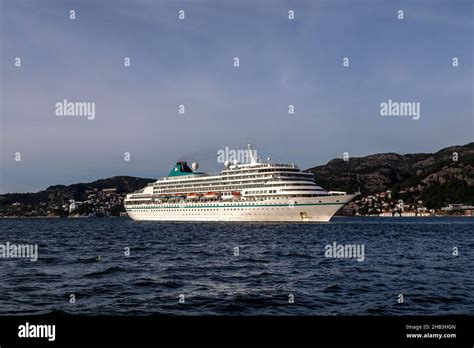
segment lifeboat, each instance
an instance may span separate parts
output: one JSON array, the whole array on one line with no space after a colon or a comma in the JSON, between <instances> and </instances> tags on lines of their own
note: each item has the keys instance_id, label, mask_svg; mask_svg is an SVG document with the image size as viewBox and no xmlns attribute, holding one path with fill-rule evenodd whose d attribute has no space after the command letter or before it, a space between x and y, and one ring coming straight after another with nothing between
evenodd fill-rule
<instances>
[{"instance_id":1,"label":"lifeboat","mask_svg":"<svg viewBox=\"0 0 474 348\"><path fill-rule=\"evenodd\" d=\"M199 195L196 193L190 193L186 195L187 199L195 199L199 198Z\"/></svg>"},{"instance_id":2,"label":"lifeboat","mask_svg":"<svg viewBox=\"0 0 474 348\"><path fill-rule=\"evenodd\" d=\"M232 196L235 197L239 197L241 194L241 192L235 191L233 193L232 191Z\"/></svg>"},{"instance_id":3,"label":"lifeboat","mask_svg":"<svg viewBox=\"0 0 474 348\"><path fill-rule=\"evenodd\" d=\"M218 198L218 195L220 195L216 192L208 192L204 194L204 197L209 199L213 199Z\"/></svg>"},{"instance_id":4,"label":"lifeboat","mask_svg":"<svg viewBox=\"0 0 474 348\"><path fill-rule=\"evenodd\" d=\"M220 197L224 200L230 200L234 198L231 194L224 194Z\"/></svg>"},{"instance_id":5,"label":"lifeboat","mask_svg":"<svg viewBox=\"0 0 474 348\"><path fill-rule=\"evenodd\" d=\"M169 195L165 194L162 194L158 195L158 196L157 200L162 201L167 201L170 197Z\"/></svg>"}]
</instances>

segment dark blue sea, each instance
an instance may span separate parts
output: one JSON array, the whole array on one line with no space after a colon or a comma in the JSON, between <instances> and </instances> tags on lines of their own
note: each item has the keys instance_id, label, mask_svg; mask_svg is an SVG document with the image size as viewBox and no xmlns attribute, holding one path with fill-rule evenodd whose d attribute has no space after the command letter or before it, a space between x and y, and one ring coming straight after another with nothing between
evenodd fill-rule
<instances>
[{"instance_id":1,"label":"dark blue sea","mask_svg":"<svg viewBox=\"0 0 474 348\"><path fill-rule=\"evenodd\" d=\"M320 224L266 223L180 223L134 222L126 218L42 219L0 219L0 244L13 243L38 244L38 260L11 258L0 258L0 315L40 314L47 313L134 315L166 314L171 315L421 315L474 314L474 218L391 218L335 217L330 223ZM326 257L326 244L364 245L364 259ZM71 293L75 298L75 303L71 303Z\"/></svg>"}]
</instances>

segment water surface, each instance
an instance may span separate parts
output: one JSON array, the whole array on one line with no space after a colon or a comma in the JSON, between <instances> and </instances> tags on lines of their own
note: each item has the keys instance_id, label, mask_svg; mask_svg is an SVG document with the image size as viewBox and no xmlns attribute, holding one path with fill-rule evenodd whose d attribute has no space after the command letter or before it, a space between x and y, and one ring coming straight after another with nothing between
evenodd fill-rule
<instances>
[{"instance_id":1,"label":"water surface","mask_svg":"<svg viewBox=\"0 0 474 348\"><path fill-rule=\"evenodd\" d=\"M165 314L194 315L423 315L474 314L474 218L389 218L337 217L327 224L277 223L186 223L134 222L126 218L55 219L0 219L0 243L38 243L39 257L37 263L26 259L0 259L0 315L50 313L134 315ZM364 245L364 261L358 262L355 258L325 258L325 245L334 243ZM398 303L398 294L404 294L404 303ZM458 248L460 256L453 256L453 246ZM70 304L70 293L75 295L76 303ZM126 247L130 248L130 256L125 256ZM290 294L294 295L294 303L289 303ZM178 303L182 293L185 303ZM239 255L235 256L237 246Z\"/></svg>"}]
</instances>

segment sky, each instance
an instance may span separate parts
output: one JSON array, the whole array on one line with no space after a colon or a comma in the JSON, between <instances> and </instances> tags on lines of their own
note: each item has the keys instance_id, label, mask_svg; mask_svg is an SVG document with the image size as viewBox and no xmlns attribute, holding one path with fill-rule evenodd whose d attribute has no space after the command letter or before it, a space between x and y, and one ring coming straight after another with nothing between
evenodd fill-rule
<instances>
[{"instance_id":1,"label":"sky","mask_svg":"<svg viewBox=\"0 0 474 348\"><path fill-rule=\"evenodd\" d=\"M0 108L0 192L35 192L52 185L85 182L118 175L158 178L166 175L177 160L183 159L200 163L200 171L219 171L223 165L216 160L218 151L226 148L238 150L251 143L262 159L271 154L275 162L295 163L303 169L326 163L347 153L352 157L384 152L434 152L444 147L472 142L474 133L473 82L473 47L474 25L473 2L468 0L443 1L319 0L312 1L244 0L118 0L114 1L0 0L0 51L1 55ZM95 105L95 118L56 116L56 104L65 100L72 102L89 102ZM420 117L382 116L380 104L387 101L420 103ZM124 57L130 57L130 66L124 66ZM185 114L179 114L179 105L185 105ZM294 105L294 115L288 112L288 105ZM184 10L185 19L179 19L179 10ZM294 19L287 18L290 10L294 10ZM234 66L234 57L239 57L239 67ZM453 67L453 57L458 58L458 67ZM345 57L349 58L349 66L342 65ZM70 18L70 10L75 11L75 19ZM403 19L399 19L399 10L403 10Z\"/></svg>"}]
</instances>

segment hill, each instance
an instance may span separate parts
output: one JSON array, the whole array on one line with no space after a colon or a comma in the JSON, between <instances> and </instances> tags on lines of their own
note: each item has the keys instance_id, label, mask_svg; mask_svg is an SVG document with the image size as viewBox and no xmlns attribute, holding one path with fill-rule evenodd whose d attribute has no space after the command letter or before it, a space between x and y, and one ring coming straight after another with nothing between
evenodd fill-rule
<instances>
[{"instance_id":1,"label":"hill","mask_svg":"<svg viewBox=\"0 0 474 348\"><path fill-rule=\"evenodd\" d=\"M123 210L123 196L127 193L132 192L144 187L149 183L155 181L155 179L133 177L127 176L117 176L99 180L88 183L80 183L69 185L57 185L51 186L44 190L34 193L13 193L0 195L0 215L11 216L61 216L68 215L69 205L70 200L86 202L76 211L83 214L92 213L99 213L105 215L119 215ZM110 193L102 192L103 189L115 188L117 191Z\"/></svg>"},{"instance_id":2,"label":"hill","mask_svg":"<svg viewBox=\"0 0 474 348\"><path fill-rule=\"evenodd\" d=\"M368 195L392 189L395 198L400 198L409 203L422 199L429 208L439 208L450 203L474 204L474 142L464 145L445 148L435 153L421 153L411 154L383 153L360 157L351 158L346 161L342 159L334 159L323 165L306 170L315 174L316 182L327 189L354 192L360 188L362 195Z\"/></svg>"}]
</instances>

